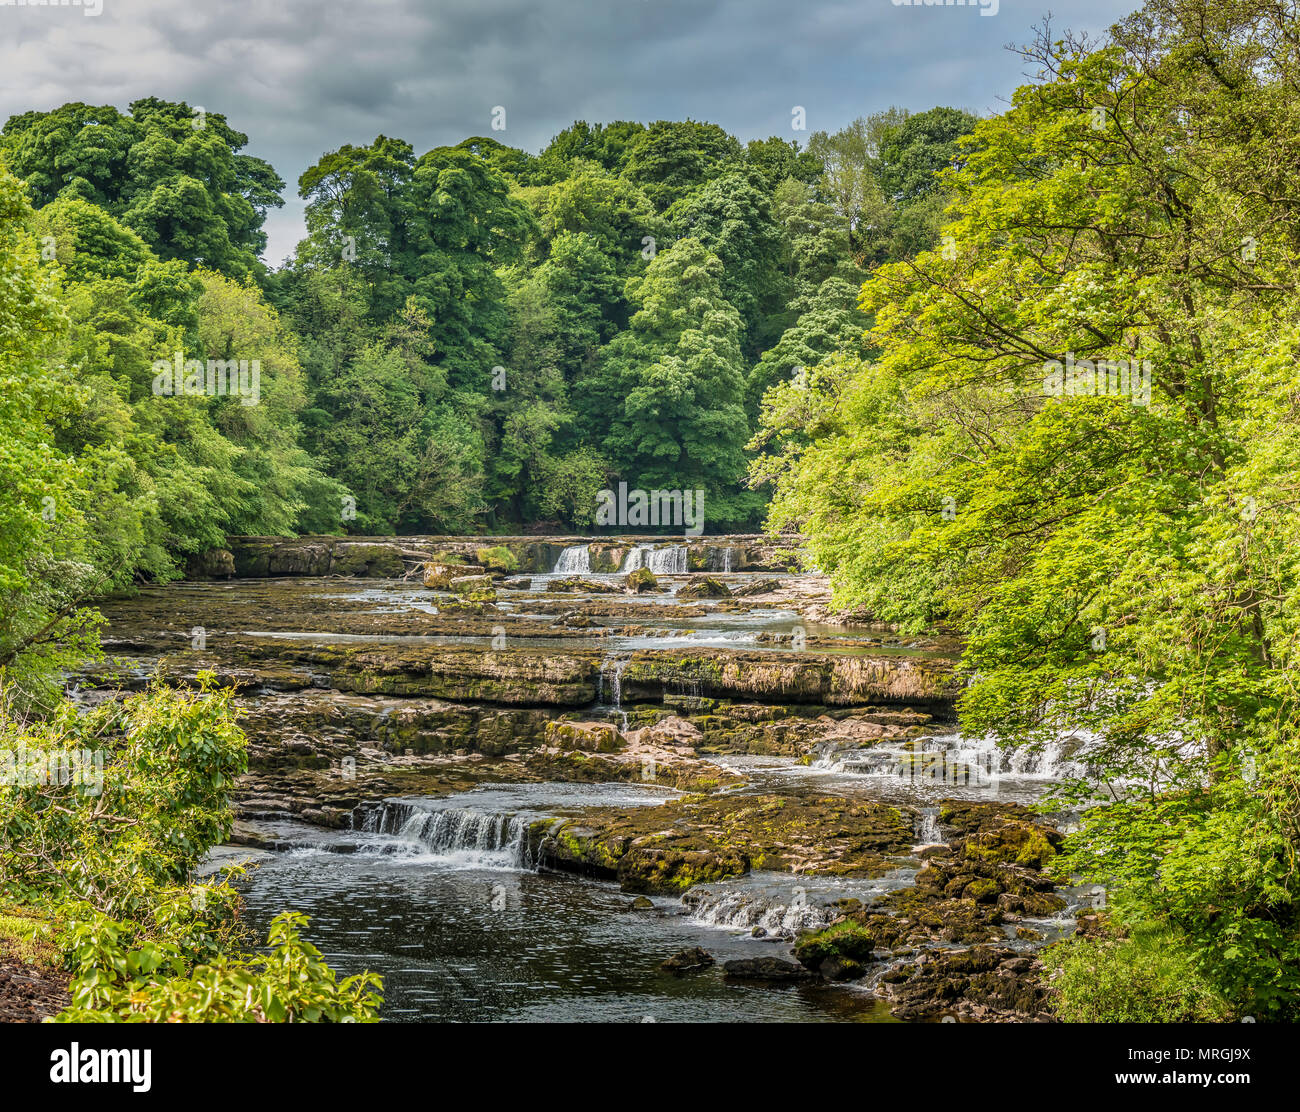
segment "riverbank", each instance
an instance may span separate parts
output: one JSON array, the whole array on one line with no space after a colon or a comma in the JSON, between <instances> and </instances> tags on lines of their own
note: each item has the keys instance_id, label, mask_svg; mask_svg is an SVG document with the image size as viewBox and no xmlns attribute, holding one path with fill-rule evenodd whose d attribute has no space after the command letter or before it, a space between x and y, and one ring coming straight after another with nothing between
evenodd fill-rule
<instances>
[{"instance_id":1,"label":"riverbank","mask_svg":"<svg viewBox=\"0 0 1300 1112\"><path fill-rule=\"evenodd\" d=\"M443 539L398 578L372 575L383 563L368 559L341 577L336 546L314 575L190 580L105 604L107 662L83 675L77 698L92 702L158 674L184 686L209 670L234 693L250 743L250 771L238 784L235 842L262 864L249 890L258 908L276 904L262 877L281 878L281 906L300 906L293 885L330 887L329 871L366 863L347 898L365 904L367 882L389 893L387 915L418 914L386 868L412 857L442 898L503 869L533 893L548 883L575 885L600 907L646 899L665 936L644 957L654 978L679 949L710 954L703 978L779 992L810 983L862 995L901 1018L1044 1018L1048 1013L1035 951L1071 928L1075 894L1056 895L1041 871L1060 835L1023 808L1049 784L1055 755L1016 762L953 732L955 641L941 631L919 638L834 613L824 577L786 572L750 538L707 538L697 554L679 540L614 542L527 538L505 559ZM238 551L279 551L280 542L257 538ZM332 959L347 973L354 955L342 947ZM668 793L630 806L623 793ZM565 784L588 793L555 805ZM558 907L551 929L573 938ZM528 571L523 560L554 560L546 570ZM308 537L283 552L315 552Z\"/></svg>"}]
</instances>

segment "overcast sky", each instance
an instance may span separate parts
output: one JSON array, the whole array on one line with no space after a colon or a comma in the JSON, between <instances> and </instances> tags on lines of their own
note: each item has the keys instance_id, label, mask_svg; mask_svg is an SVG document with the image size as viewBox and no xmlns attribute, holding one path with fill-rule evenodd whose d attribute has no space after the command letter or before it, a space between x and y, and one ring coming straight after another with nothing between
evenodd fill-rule
<instances>
[{"instance_id":1,"label":"overcast sky","mask_svg":"<svg viewBox=\"0 0 1300 1112\"><path fill-rule=\"evenodd\" d=\"M987 0L985 16L980 7L904 7L887 0L422 0L191 0L86 0L87 6L24 7L0 0L0 117L75 101L118 106L149 94L225 113L231 125L251 137L246 152L268 159L287 182L285 208L269 213L267 262L278 266L304 232L297 177L323 153L346 143L365 144L381 133L404 138L419 152L483 134L535 153L574 119L597 121L695 118L720 124L743 141L775 134L804 140L812 130L835 130L854 118L895 104L917 111L943 104L985 113L999 111L1022 76L1023 62L1003 47L1028 40L1032 29L1050 9L1054 29L1101 32L1141 0ZM792 130L793 107L806 109L807 131ZM506 108L504 132L490 127L495 106Z\"/></svg>"}]
</instances>

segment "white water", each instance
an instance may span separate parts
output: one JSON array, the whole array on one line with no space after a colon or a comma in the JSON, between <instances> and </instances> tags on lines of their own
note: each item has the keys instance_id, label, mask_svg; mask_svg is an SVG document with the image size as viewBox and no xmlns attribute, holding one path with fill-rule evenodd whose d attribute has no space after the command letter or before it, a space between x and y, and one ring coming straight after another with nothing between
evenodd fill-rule
<instances>
[{"instance_id":1,"label":"white water","mask_svg":"<svg viewBox=\"0 0 1300 1112\"><path fill-rule=\"evenodd\" d=\"M705 890L699 893L690 913L691 920L709 926L748 931L760 926L768 934L789 936L802 929L816 929L829 925L835 914L831 909L816 906L806 901L781 902L744 890L717 891Z\"/></svg>"},{"instance_id":2,"label":"white water","mask_svg":"<svg viewBox=\"0 0 1300 1112\"><path fill-rule=\"evenodd\" d=\"M455 808L432 810L397 801L388 801L364 815L362 830L368 833L392 835L423 859L431 859L462 867L513 870L534 868L527 841L528 820L515 814L487 812ZM376 846L384 853L381 843Z\"/></svg>"},{"instance_id":3,"label":"white water","mask_svg":"<svg viewBox=\"0 0 1300 1112\"><path fill-rule=\"evenodd\" d=\"M590 574L590 552L587 545L575 545L564 548L560 554L553 569L552 574L559 575Z\"/></svg>"},{"instance_id":4,"label":"white water","mask_svg":"<svg viewBox=\"0 0 1300 1112\"><path fill-rule=\"evenodd\" d=\"M881 745L860 749L841 749L826 753L815 762L813 767L831 772L966 785L995 787L1000 779L1055 781L1063 777L1080 776L1085 771L1079 762L1063 756L1068 743L1080 740L1078 735L1070 734L1051 740L1038 749L1023 748L1003 749L990 737L974 739L956 733L920 739L909 747Z\"/></svg>"},{"instance_id":5,"label":"white water","mask_svg":"<svg viewBox=\"0 0 1300 1112\"><path fill-rule=\"evenodd\" d=\"M759 871L728 881L694 886L680 899L692 922L721 929L753 933L755 928L761 928L764 935L792 939L799 930L826 927L839 915L834 902L847 898L854 898L873 906L885 893L912 884L916 870L911 867L900 867L876 878L836 878L814 875L790 875Z\"/></svg>"},{"instance_id":6,"label":"white water","mask_svg":"<svg viewBox=\"0 0 1300 1112\"><path fill-rule=\"evenodd\" d=\"M679 575L688 573L687 552L685 545L674 545L663 547L657 547L652 544L638 544L627 553L619 570L619 574L625 574L645 567L657 575Z\"/></svg>"},{"instance_id":7,"label":"white water","mask_svg":"<svg viewBox=\"0 0 1300 1112\"><path fill-rule=\"evenodd\" d=\"M931 807L926 807L921 809L916 823L915 834L917 846L921 846L943 844L945 841L941 833L937 818L937 808Z\"/></svg>"},{"instance_id":8,"label":"white water","mask_svg":"<svg viewBox=\"0 0 1300 1112\"><path fill-rule=\"evenodd\" d=\"M627 713L622 709L622 676L629 662L628 658L607 658L602 662L599 678L599 700L604 702L606 694L606 683L608 679L610 706L620 715L622 732L627 732L629 722Z\"/></svg>"}]
</instances>

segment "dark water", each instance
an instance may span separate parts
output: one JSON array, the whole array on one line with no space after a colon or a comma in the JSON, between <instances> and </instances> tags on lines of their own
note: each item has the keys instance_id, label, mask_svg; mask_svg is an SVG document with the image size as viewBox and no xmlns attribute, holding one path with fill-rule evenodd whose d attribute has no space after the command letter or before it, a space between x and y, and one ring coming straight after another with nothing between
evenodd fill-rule
<instances>
[{"instance_id":1,"label":"dark water","mask_svg":"<svg viewBox=\"0 0 1300 1112\"><path fill-rule=\"evenodd\" d=\"M303 829L303 836L317 846L266 855L245 882L247 920L263 937L272 916L285 908L310 915L308 937L342 975L369 969L385 976L383 1019L398 1021L613 1021L617 1022L804 1021L891 1021L883 1005L859 989L825 986L762 987L725 981L718 967L681 980L659 970L659 962L686 947L702 945L720 962L736 957L789 956L785 944L750 938L741 932L692 922L677 898L655 898L656 911L628 911L632 898L611 884L563 875L533 872L493 863L496 855L466 853L437 857L390 838L331 835Z\"/></svg>"}]
</instances>

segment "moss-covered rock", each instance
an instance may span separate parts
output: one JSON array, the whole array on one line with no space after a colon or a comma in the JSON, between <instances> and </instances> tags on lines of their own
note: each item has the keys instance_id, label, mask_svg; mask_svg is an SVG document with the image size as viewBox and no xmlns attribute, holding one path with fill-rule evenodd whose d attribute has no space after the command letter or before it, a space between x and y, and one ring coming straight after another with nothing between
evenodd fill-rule
<instances>
[{"instance_id":1,"label":"moss-covered rock","mask_svg":"<svg viewBox=\"0 0 1300 1112\"><path fill-rule=\"evenodd\" d=\"M493 577L487 574L463 574L449 578L447 585L448 589L454 593L477 597L487 596L491 597L494 590Z\"/></svg>"},{"instance_id":2,"label":"moss-covered rock","mask_svg":"<svg viewBox=\"0 0 1300 1112\"><path fill-rule=\"evenodd\" d=\"M1017 819L1006 819L996 825L986 826L965 838L964 851L966 857L992 864L998 863L1017 864L1040 869L1056 855L1056 850L1043 827Z\"/></svg>"},{"instance_id":3,"label":"moss-covered rock","mask_svg":"<svg viewBox=\"0 0 1300 1112\"><path fill-rule=\"evenodd\" d=\"M547 723L545 734L546 744L565 751L579 751L597 753L613 753L625 748L626 742L618 730L609 724L588 722L569 722L553 721Z\"/></svg>"},{"instance_id":4,"label":"moss-covered rock","mask_svg":"<svg viewBox=\"0 0 1300 1112\"><path fill-rule=\"evenodd\" d=\"M643 567L629 573L624 580L625 587L636 593L642 593L659 590L659 586L657 578L651 569Z\"/></svg>"},{"instance_id":5,"label":"moss-covered rock","mask_svg":"<svg viewBox=\"0 0 1300 1112\"><path fill-rule=\"evenodd\" d=\"M800 934L794 946L794 955L799 962L811 970L819 971L826 962L834 960L851 962L859 968L874 960L875 951L884 949L896 942L897 934L885 916L875 915L863 918L844 918L825 928Z\"/></svg>"},{"instance_id":6,"label":"moss-covered rock","mask_svg":"<svg viewBox=\"0 0 1300 1112\"><path fill-rule=\"evenodd\" d=\"M733 595L728 587L719 580L711 576L696 576L678 591L677 597L686 599L699 598L729 598Z\"/></svg>"},{"instance_id":7,"label":"moss-covered rock","mask_svg":"<svg viewBox=\"0 0 1300 1112\"><path fill-rule=\"evenodd\" d=\"M479 565L490 571L506 573L517 571L520 565L518 557L507 547L499 545L479 549L476 554Z\"/></svg>"},{"instance_id":8,"label":"moss-covered rock","mask_svg":"<svg viewBox=\"0 0 1300 1112\"><path fill-rule=\"evenodd\" d=\"M639 845L629 849L619 861L617 873L623 891L651 894L678 894L698 884L712 882L742 875L750 870L750 859L733 849L685 849L673 846Z\"/></svg>"}]
</instances>

